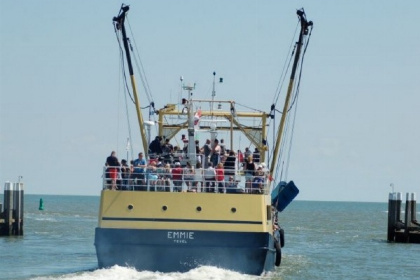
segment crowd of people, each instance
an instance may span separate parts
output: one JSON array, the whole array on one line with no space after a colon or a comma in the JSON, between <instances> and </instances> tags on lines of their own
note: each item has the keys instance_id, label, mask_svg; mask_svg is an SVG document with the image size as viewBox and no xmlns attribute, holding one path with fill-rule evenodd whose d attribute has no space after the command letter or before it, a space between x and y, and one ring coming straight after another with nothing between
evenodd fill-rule
<instances>
[{"instance_id":1,"label":"crowd of people","mask_svg":"<svg viewBox=\"0 0 420 280\"><path fill-rule=\"evenodd\" d=\"M124 158L120 163L114 150L106 160L104 188L115 190L162 191L182 192L180 191L218 193L263 193L269 175L264 163L260 163L260 156L257 148L252 154L247 146L244 153L226 149L223 139L219 142L216 138L212 144L208 138L201 148L199 142L195 140L196 152L195 166L188 160L187 149L188 141L183 137L184 148L174 147L170 144L168 138L161 146L162 138L156 137L149 146L150 159L146 160L142 152L138 153L138 158L130 162L130 166ZM237 187L240 180L240 175L245 175L245 188Z\"/></svg>"}]
</instances>

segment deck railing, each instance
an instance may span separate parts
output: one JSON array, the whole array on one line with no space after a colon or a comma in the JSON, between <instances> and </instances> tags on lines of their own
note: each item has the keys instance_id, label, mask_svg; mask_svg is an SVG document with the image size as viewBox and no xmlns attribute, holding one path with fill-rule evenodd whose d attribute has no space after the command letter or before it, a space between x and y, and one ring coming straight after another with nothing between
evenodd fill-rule
<instances>
[{"instance_id":1,"label":"deck railing","mask_svg":"<svg viewBox=\"0 0 420 280\"><path fill-rule=\"evenodd\" d=\"M117 175L117 179L111 180L111 173L116 171L111 171L111 167L103 167L103 189L122 191L141 191L164 192L197 192L220 193L238 193L261 194L268 194L268 189L267 185L268 177L265 173L259 173L252 175L246 175L240 172L233 174L227 173L225 168L224 180L220 181L213 177L206 176L206 169L197 169L192 173L188 173L184 167L182 174L173 174L170 170L166 170L157 168L146 168L141 172L131 171L133 172L122 172L120 167L116 168Z\"/></svg>"}]
</instances>

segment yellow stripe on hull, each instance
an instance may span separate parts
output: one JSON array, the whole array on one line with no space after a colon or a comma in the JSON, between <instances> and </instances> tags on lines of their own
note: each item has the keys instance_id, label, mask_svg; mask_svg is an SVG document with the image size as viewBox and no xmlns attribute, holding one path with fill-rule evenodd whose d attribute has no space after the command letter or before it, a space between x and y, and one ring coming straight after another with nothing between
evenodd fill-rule
<instances>
[{"instance_id":1,"label":"yellow stripe on hull","mask_svg":"<svg viewBox=\"0 0 420 280\"><path fill-rule=\"evenodd\" d=\"M268 196L262 195L239 194L196 193L188 192L184 193L170 192L113 191L109 190L103 190L101 196L101 202L99 218L99 228L149 229L186 230L227 231L254 232L271 232L272 224L270 216L271 208L267 204Z\"/></svg>"}]
</instances>

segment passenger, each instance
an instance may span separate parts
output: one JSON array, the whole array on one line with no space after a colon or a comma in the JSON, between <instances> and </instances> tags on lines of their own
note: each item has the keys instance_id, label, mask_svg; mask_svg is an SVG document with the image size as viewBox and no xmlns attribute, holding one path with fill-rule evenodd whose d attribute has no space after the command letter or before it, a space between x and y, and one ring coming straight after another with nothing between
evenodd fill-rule
<instances>
[{"instance_id":1,"label":"passenger","mask_svg":"<svg viewBox=\"0 0 420 280\"><path fill-rule=\"evenodd\" d=\"M150 191L156 191L156 184L158 179L157 172L156 164L155 162L151 162L146 171L147 185L147 190Z\"/></svg>"},{"instance_id":2,"label":"passenger","mask_svg":"<svg viewBox=\"0 0 420 280\"><path fill-rule=\"evenodd\" d=\"M244 161L244 156L241 150L239 150L238 149L237 154L238 161L241 165Z\"/></svg>"},{"instance_id":3,"label":"passenger","mask_svg":"<svg viewBox=\"0 0 420 280\"><path fill-rule=\"evenodd\" d=\"M184 146L182 150L185 157L187 156L188 152L188 139L185 139L183 140Z\"/></svg>"},{"instance_id":4,"label":"passenger","mask_svg":"<svg viewBox=\"0 0 420 280\"><path fill-rule=\"evenodd\" d=\"M252 184L252 188L251 193L256 194L262 194L264 190L265 176L261 165L259 165L255 173L255 175L253 178Z\"/></svg>"},{"instance_id":5,"label":"passenger","mask_svg":"<svg viewBox=\"0 0 420 280\"><path fill-rule=\"evenodd\" d=\"M197 162L195 171L194 182L195 183L196 191L200 192L204 192L204 172L202 166L200 162Z\"/></svg>"},{"instance_id":6,"label":"passenger","mask_svg":"<svg viewBox=\"0 0 420 280\"><path fill-rule=\"evenodd\" d=\"M116 152L114 151L112 151L110 156L106 159L107 172L109 177L111 180L111 188L112 190L116 190L117 188L117 181L120 164L116 156Z\"/></svg>"},{"instance_id":7,"label":"passenger","mask_svg":"<svg viewBox=\"0 0 420 280\"><path fill-rule=\"evenodd\" d=\"M220 149L221 161L224 161L224 158L227 152L225 142L224 144L224 139L221 139L220 142Z\"/></svg>"},{"instance_id":8,"label":"passenger","mask_svg":"<svg viewBox=\"0 0 420 280\"><path fill-rule=\"evenodd\" d=\"M183 157L183 154L179 147L180 146L175 146L174 148L173 155L173 159L174 163L179 162L180 162Z\"/></svg>"},{"instance_id":9,"label":"passenger","mask_svg":"<svg viewBox=\"0 0 420 280\"><path fill-rule=\"evenodd\" d=\"M226 159L224 163L225 172L226 178L227 179L231 176L235 175L236 159L235 153L233 150L229 152L229 156Z\"/></svg>"},{"instance_id":10,"label":"passenger","mask_svg":"<svg viewBox=\"0 0 420 280\"><path fill-rule=\"evenodd\" d=\"M174 188L173 189L174 192L181 192L182 190L182 184L183 170L181 167L181 166L180 162L176 162L175 165L175 166L171 171Z\"/></svg>"},{"instance_id":11,"label":"passenger","mask_svg":"<svg viewBox=\"0 0 420 280\"><path fill-rule=\"evenodd\" d=\"M219 142L216 138L214 141L214 146L212 150L212 155L211 153L210 161L212 162L213 166L217 166L220 162L221 149L219 143Z\"/></svg>"},{"instance_id":12,"label":"passenger","mask_svg":"<svg viewBox=\"0 0 420 280\"><path fill-rule=\"evenodd\" d=\"M228 178L229 178L227 182L226 183L226 193L236 193L237 187L237 183L235 181L233 176L229 176Z\"/></svg>"},{"instance_id":13,"label":"passenger","mask_svg":"<svg viewBox=\"0 0 420 280\"><path fill-rule=\"evenodd\" d=\"M189 162L187 162L183 172L183 179L187 187L187 191L190 191L191 189L194 185L194 167L190 165L192 164Z\"/></svg>"},{"instance_id":14,"label":"passenger","mask_svg":"<svg viewBox=\"0 0 420 280\"><path fill-rule=\"evenodd\" d=\"M251 156L252 156L252 152L250 151L249 147L246 147L245 149L244 156L244 160L246 163L250 155Z\"/></svg>"},{"instance_id":15,"label":"passenger","mask_svg":"<svg viewBox=\"0 0 420 280\"><path fill-rule=\"evenodd\" d=\"M121 159L121 170L122 184L121 189L124 190L129 190L129 180L131 173L130 168L127 164L127 162L124 158L122 161Z\"/></svg>"},{"instance_id":16,"label":"passenger","mask_svg":"<svg viewBox=\"0 0 420 280\"><path fill-rule=\"evenodd\" d=\"M165 139L165 143L163 147L162 151L164 155L166 154L170 154L172 153L174 148L172 144L170 144L170 139Z\"/></svg>"},{"instance_id":17,"label":"passenger","mask_svg":"<svg viewBox=\"0 0 420 280\"><path fill-rule=\"evenodd\" d=\"M209 166L211 151L212 151L211 147L211 143L210 139L207 139L205 144L200 150L204 157L204 168L207 168Z\"/></svg>"},{"instance_id":18,"label":"passenger","mask_svg":"<svg viewBox=\"0 0 420 280\"><path fill-rule=\"evenodd\" d=\"M225 193L226 192L225 188L224 175L224 170L222 162L217 165L216 172L216 176L217 188L216 192L223 193Z\"/></svg>"},{"instance_id":19,"label":"passenger","mask_svg":"<svg viewBox=\"0 0 420 280\"><path fill-rule=\"evenodd\" d=\"M135 190L146 190L145 183L145 168L147 167L146 162L147 161L143 158L143 154L141 151L138 155L138 159L134 160L133 163L133 168L134 166L133 172L131 178L133 179L134 189Z\"/></svg>"},{"instance_id":20,"label":"passenger","mask_svg":"<svg viewBox=\"0 0 420 280\"><path fill-rule=\"evenodd\" d=\"M210 161L209 166L207 169L204 169L204 176L206 184L205 191L206 192L214 192L216 176L215 168L214 170L213 165Z\"/></svg>"},{"instance_id":21,"label":"passenger","mask_svg":"<svg viewBox=\"0 0 420 280\"><path fill-rule=\"evenodd\" d=\"M162 154L162 149L161 142L162 138L160 136L156 136L154 140L150 143L149 147L149 151L151 155L158 156Z\"/></svg>"},{"instance_id":22,"label":"passenger","mask_svg":"<svg viewBox=\"0 0 420 280\"><path fill-rule=\"evenodd\" d=\"M199 140L195 140L195 141L196 152L197 162L201 162L200 163L202 162L202 157L201 150L199 146Z\"/></svg>"},{"instance_id":23,"label":"passenger","mask_svg":"<svg viewBox=\"0 0 420 280\"><path fill-rule=\"evenodd\" d=\"M164 163L172 163L172 159L173 149L174 149L172 145L169 141L171 140L167 139L166 138L165 143L162 149L162 155L164 159Z\"/></svg>"},{"instance_id":24,"label":"passenger","mask_svg":"<svg viewBox=\"0 0 420 280\"><path fill-rule=\"evenodd\" d=\"M156 166L156 172L157 176L156 189L158 191L164 191L164 183L163 178L165 170L163 165L162 162L158 162Z\"/></svg>"},{"instance_id":25,"label":"passenger","mask_svg":"<svg viewBox=\"0 0 420 280\"><path fill-rule=\"evenodd\" d=\"M161 178L163 182L164 190L164 191L169 192L170 190L170 181L172 177L171 174L171 168L169 163L167 163L164 168L164 172Z\"/></svg>"},{"instance_id":26,"label":"passenger","mask_svg":"<svg viewBox=\"0 0 420 280\"><path fill-rule=\"evenodd\" d=\"M254 164L252 156L249 156L246 162L244 167L245 179L246 182L245 185L246 192L250 192L251 190L251 185L256 168L255 164Z\"/></svg>"},{"instance_id":27,"label":"passenger","mask_svg":"<svg viewBox=\"0 0 420 280\"><path fill-rule=\"evenodd\" d=\"M260 153L257 147L256 147L253 154L253 158L254 162L258 164L260 161Z\"/></svg>"}]
</instances>

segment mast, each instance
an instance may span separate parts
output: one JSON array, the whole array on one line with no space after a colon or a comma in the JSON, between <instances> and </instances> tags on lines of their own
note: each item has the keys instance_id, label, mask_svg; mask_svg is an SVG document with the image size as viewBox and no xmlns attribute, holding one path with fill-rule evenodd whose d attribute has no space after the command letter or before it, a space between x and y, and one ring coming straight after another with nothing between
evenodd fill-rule
<instances>
[{"instance_id":1,"label":"mast","mask_svg":"<svg viewBox=\"0 0 420 280\"><path fill-rule=\"evenodd\" d=\"M300 20L301 25L301 29L298 42L293 64L289 83L286 97L283 109L281 120L279 125L278 132L271 164L270 167L270 174L274 176L273 172L276 165L279 150L281 142L286 118L294 83L296 71L299 62L301 51L303 44L303 39L308 33L308 27L313 25L313 21L307 21L305 13L303 9L297 11L297 14Z\"/></svg>"},{"instance_id":2,"label":"mast","mask_svg":"<svg viewBox=\"0 0 420 280\"><path fill-rule=\"evenodd\" d=\"M122 5L119 16L113 18L116 28L122 32L123 39L123 43L126 56L129 72L131 82L135 101L137 116L141 135L145 157L148 158L148 147L149 143L147 142L145 129L144 124L143 117L141 113L141 108L137 92L137 89L133 70L130 53L129 48L129 39L126 35L125 25L124 25L126 14L129 10L129 6Z\"/></svg>"},{"instance_id":3,"label":"mast","mask_svg":"<svg viewBox=\"0 0 420 280\"><path fill-rule=\"evenodd\" d=\"M196 152L195 139L194 115L194 105L192 97L193 93L192 92L195 88L195 84L193 85L188 85L183 87L184 89L188 91L188 100L186 100L186 104L185 104L188 110L187 115L188 113L188 137L187 154L187 158L190 163L193 167L195 167L197 160Z\"/></svg>"}]
</instances>

